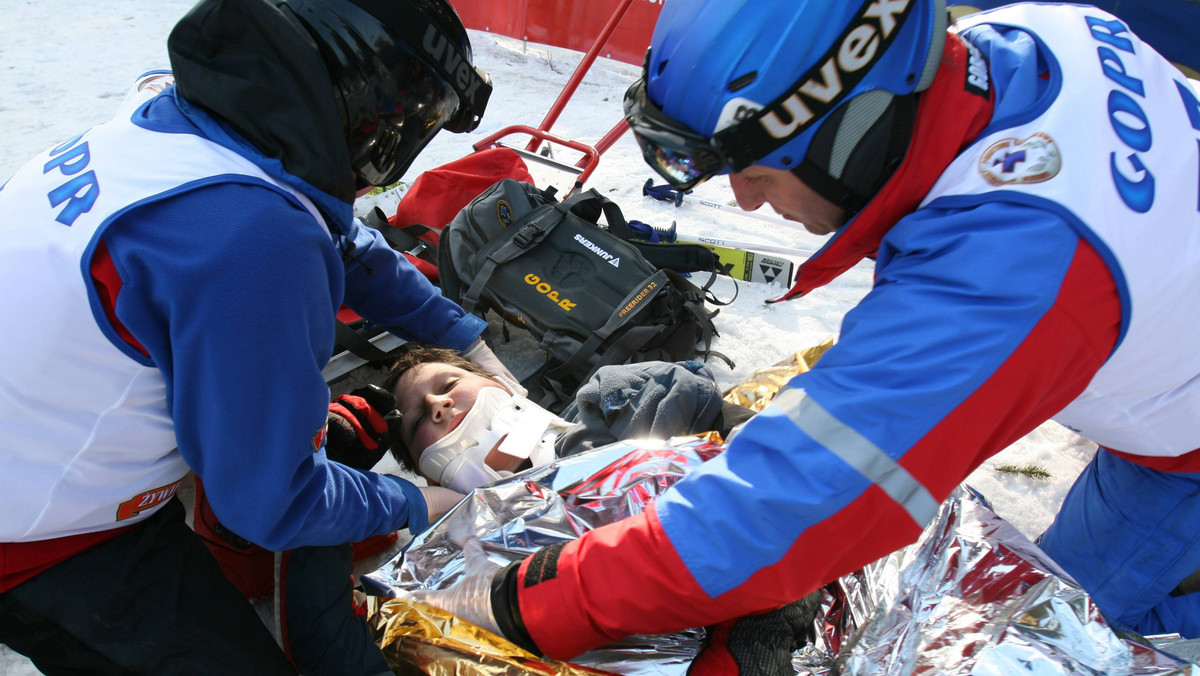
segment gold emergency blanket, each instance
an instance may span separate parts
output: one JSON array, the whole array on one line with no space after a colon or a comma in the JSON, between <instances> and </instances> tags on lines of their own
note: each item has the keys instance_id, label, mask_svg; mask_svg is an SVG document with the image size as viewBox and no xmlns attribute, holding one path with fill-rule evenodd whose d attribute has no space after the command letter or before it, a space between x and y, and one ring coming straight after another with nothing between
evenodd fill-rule
<instances>
[{"instance_id":1,"label":"gold emergency blanket","mask_svg":"<svg viewBox=\"0 0 1200 676\"><path fill-rule=\"evenodd\" d=\"M586 676L604 673L575 665L537 657L504 639L441 610L410 598L384 599L371 596L368 602L369 623L395 673L458 676L478 675L519 676L530 674L559 674L563 676Z\"/></svg>"},{"instance_id":2,"label":"gold emergency blanket","mask_svg":"<svg viewBox=\"0 0 1200 676\"><path fill-rule=\"evenodd\" d=\"M794 353L790 358L783 360L772 366L758 370L742 383L730 389L723 397L725 401L749 408L757 412L762 410L780 389L786 385L792 378L811 369L817 361L833 344L835 340L831 337L817 345Z\"/></svg>"}]
</instances>

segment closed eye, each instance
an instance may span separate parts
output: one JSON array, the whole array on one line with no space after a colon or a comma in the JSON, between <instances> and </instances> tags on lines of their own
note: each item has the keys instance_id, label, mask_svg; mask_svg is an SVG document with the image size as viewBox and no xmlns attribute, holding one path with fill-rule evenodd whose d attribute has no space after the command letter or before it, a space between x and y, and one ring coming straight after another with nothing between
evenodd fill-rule
<instances>
[{"instance_id":1,"label":"closed eye","mask_svg":"<svg viewBox=\"0 0 1200 676\"><path fill-rule=\"evenodd\" d=\"M417 409L417 413L411 416L405 416L413 421L406 426L406 434L410 440L415 435L416 431L427 417L428 403L422 399ZM446 379L442 384L441 389L441 394L447 394L457 385L460 379L456 377Z\"/></svg>"},{"instance_id":2,"label":"closed eye","mask_svg":"<svg viewBox=\"0 0 1200 676\"><path fill-rule=\"evenodd\" d=\"M423 405L421 406L416 413L402 417L402 421L407 422L403 426L404 435L406 444L411 442L416 430L425 417Z\"/></svg>"}]
</instances>

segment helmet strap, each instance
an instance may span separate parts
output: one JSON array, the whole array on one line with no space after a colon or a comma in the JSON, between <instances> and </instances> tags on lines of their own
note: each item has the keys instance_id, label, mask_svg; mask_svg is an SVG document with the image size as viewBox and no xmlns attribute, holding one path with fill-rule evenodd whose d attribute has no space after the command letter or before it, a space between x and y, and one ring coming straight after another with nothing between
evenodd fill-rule
<instances>
[{"instance_id":1,"label":"helmet strap","mask_svg":"<svg viewBox=\"0 0 1200 676\"><path fill-rule=\"evenodd\" d=\"M818 129L803 161L792 170L799 179L824 198L844 209L850 217L863 208L877 193L900 165L911 141L916 109L916 95L896 96L880 90L874 90L851 100L830 114Z\"/></svg>"},{"instance_id":2,"label":"helmet strap","mask_svg":"<svg viewBox=\"0 0 1200 676\"><path fill-rule=\"evenodd\" d=\"M817 193L846 210L848 217L857 213L876 195L901 164L913 136L918 94L930 86L941 65L949 16L943 0L931 0L932 23L930 31L930 45L921 74L912 94L897 96L883 90L872 90L854 97L833 111L820 123L803 161L791 171Z\"/></svg>"}]
</instances>

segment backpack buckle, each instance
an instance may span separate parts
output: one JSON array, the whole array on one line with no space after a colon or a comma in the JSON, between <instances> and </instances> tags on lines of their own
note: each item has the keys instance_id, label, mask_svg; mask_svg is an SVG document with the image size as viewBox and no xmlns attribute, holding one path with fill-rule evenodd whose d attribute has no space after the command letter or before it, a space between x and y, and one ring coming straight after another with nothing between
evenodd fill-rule
<instances>
[{"instance_id":1,"label":"backpack buckle","mask_svg":"<svg viewBox=\"0 0 1200 676\"><path fill-rule=\"evenodd\" d=\"M513 238L513 242L522 248L526 247L539 236L547 230L537 222L527 224L521 227Z\"/></svg>"}]
</instances>

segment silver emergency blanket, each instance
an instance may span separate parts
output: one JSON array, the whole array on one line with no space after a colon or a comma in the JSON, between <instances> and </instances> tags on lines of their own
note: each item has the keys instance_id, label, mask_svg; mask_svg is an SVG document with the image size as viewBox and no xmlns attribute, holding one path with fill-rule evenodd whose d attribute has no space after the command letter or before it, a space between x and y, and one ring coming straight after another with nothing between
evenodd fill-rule
<instances>
[{"instance_id":1,"label":"silver emergency blanket","mask_svg":"<svg viewBox=\"0 0 1200 676\"><path fill-rule=\"evenodd\" d=\"M1035 546L968 491L958 490L942 506L940 514L915 544L827 585L815 643L794 655L795 673L810 675L845 674L1107 674L1200 676L1200 669L1151 647L1142 637L1120 635L1112 630L1084 592ZM643 511L646 505L693 468L723 450L721 443L688 437L667 442L623 442L564 459L476 491L378 571L365 576L364 582L391 590L442 589L452 586L465 576L495 571L546 546L577 538L586 531ZM571 663L608 673L682 675L700 648L703 632L698 630L662 636L637 636L573 659ZM449 674L548 673L545 664L531 665L528 671L491 670L480 664L455 664Z\"/></svg>"},{"instance_id":2,"label":"silver emergency blanket","mask_svg":"<svg viewBox=\"0 0 1200 676\"><path fill-rule=\"evenodd\" d=\"M938 517L916 542L829 587L842 594L839 637L836 673L863 675L920 674L995 676L1010 674L1200 675L1200 668L1153 648L1143 637L1114 632L1087 594L1040 549L987 507L981 498L961 488L943 503Z\"/></svg>"},{"instance_id":3,"label":"silver emergency blanket","mask_svg":"<svg viewBox=\"0 0 1200 676\"><path fill-rule=\"evenodd\" d=\"M405 590L450 588L465 576L494 572L511 562L522 560L541 548L578 538L586 531L643 512L648 504L686 473L723 450L723 445L698 436L665 441L641 441L621 442L556 461L544 467L532 469L475 491L433 526L413 540L400 555L375 572L364 576L364 583ZM666 635L635 636L575 658L572 663L619 674L684 674L699 648L703 630L693 630ZM491 669L463 669L459 673L491 673ZM528 673L546 673L532 668Z\"/></svg>"}]
</instances>

